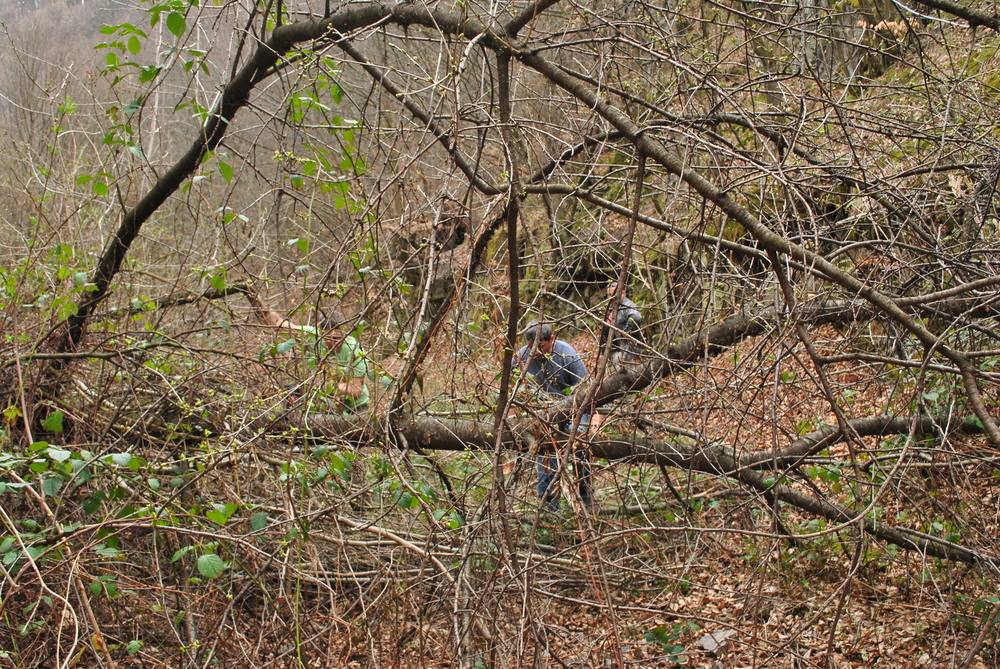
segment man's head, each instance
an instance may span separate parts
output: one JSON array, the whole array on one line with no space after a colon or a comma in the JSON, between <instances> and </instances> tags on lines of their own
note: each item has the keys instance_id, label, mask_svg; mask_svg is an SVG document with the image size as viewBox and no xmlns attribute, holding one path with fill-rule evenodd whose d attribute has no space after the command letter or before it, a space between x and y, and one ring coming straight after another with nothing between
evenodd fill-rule
<instances>
[{"instance_id":1,"label":"man's head","mask_svg":"<svg viewBox=\"0 0 1000 669\"><path fill-rule=\"evenodd\" d=\"M536 319L530 322L521 333L525 340L528 347L535 350L535 357L540 357L551 353L555 340L553 329L549 324Z\"/></svg>"},{"instance_id":2,"label":"man's head","mask_svg":"<svg viewBox=\"0 0 1000 669\"><path fill-rule=\"evenodd\" d=\"M607 287L607 295L609 299L613 297L618 286L617 281L610 281ZM622 296L625 297L625 292L623 289Z\"/></svg>"},{"instance_id":3,"label":"man's head","mask_svg":"<svg viewBox=\"0 0 1000 669\"><path fill-rule=\"evenodd\" d=\"M328 330L338 328L347 322L346 318L338 309L330 309L325 312L319 324L321 329Z\"/></svg>"},{"instance_id":4,"label":"man's head","mask_svg":"<svg viewBox=\"0 0 1000 669\"><path fill-rule=\"evenodd\" d=\"M333 343L332 339L340 338L344 334L343 330L349 320L337 309L328 309L319 322L319 328L323 333L329 345Z\"/></svg>"}]
</instances>

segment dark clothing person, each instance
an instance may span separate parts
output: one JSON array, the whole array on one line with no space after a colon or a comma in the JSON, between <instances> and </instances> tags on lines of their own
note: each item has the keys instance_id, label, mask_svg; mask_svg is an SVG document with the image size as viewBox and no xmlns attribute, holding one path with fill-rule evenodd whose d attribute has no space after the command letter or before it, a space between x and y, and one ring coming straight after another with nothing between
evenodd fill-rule
<instances>
[{"instance_id":1,"label":"dark clothing person","mask_svg":"<svg viewBox=\"0 0 1000 669\"><path fill-rule=\"evenodd\" d=\"M610 336L612 343L610 363L616 368L623 364L633 362L638 358L644 341L642 331L642 316L636 304L631 300L623 296L620 303L613 324L612 319L613 304L609 309L606 319L608 326L605 330L605 343Z\"/></svg>"}]
</instances>

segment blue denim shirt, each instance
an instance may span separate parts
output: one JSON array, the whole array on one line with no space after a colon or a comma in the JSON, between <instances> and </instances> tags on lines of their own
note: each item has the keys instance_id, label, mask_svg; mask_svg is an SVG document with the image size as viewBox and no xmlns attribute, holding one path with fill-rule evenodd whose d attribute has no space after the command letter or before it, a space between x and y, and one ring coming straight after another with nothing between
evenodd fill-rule
<instances>
[{"instance_id":1,"label":"blue denim shirt","mask_svg":"<svg viewBox=\"0 0 1000 669\"><path fill-rule=\"evenodd\" d=\"M531 376L542 391L555 396L563 396L586 377L587 373L586 368L580 356L570 344L560 340L556 340L553 345L552 353L547 355L540 359L533 357L528 361L531 350L530 346L524 346L518 351L517 360L522 366L526 363L526 373Z\"/></svg>"}]
</instances>

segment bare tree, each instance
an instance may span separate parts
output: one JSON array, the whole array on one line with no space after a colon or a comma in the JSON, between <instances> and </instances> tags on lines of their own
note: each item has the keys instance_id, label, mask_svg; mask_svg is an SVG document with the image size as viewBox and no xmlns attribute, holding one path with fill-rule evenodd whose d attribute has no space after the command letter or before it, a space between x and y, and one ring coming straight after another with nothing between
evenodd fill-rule
<instances>
[{"instance_id":1,"label":"bare tree","mask_svg":"<svg viewBox=\"0 0 1000 669\"><path fill-rule=\"evenodd\" d=\"M3 239L14 250L3 269L5 403L3 609L23 639L1 648L22 665L53 654L61 665L85 653L110 666L128 652L147 661L290 663L428 664L434 657L458 666L630 663L636 642L677 665L700 627L736 629L746 658L832 666L869 637L847 624L862 607L861 588L887 599L917 598L943 621L927 656L968 667L993 629L997 552L991 513L996 446L996 181L994 48L997 18L953 3L923 2L923 14L896 5L565 3L338 5L280 0L212 6L182 2L140 8L104 29L96 111L63 104L51 142L38 142L38 128L11 145L8 199L33 214L30 235L9 219ZM347 314L369 360L372 411L351 417L330 412L321 402L325 362L255 318L252 302L316 325L333 305ZM525 317L544 316L583 353L591 375L570 397L539 403L512 359ZM555 520L537 512L527 455L554 451L566 470L580 448L599 458L597 508L586 509L561 471L568 516ZM646 316L641 356L620 369L609 369L607 339L610 279L626 285ZM555 617L578 606L587 611L590 638L575 643ZM566 430L597 410L608 417L600 434ZM745 565L738 582L722 584L712 566L728 560ZM27 66L11 85L38 89L49 73ZM823 580L803 610L791 582Z\"/></svg>"}]
</instances>

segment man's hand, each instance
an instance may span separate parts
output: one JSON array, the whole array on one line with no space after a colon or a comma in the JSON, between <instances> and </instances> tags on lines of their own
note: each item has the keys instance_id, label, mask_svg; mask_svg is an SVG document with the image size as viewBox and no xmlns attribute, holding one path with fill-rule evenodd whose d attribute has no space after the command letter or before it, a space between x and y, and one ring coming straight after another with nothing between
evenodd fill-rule
<instances>
[{"instance_id":1,"label":"man's hand","mask_svg":"<svg viewBox=\"0 0 1000 669\"><path fill-rule=\"evenodd\" d=\"M353 400L360 398L363 393L364 387L364 379L360 378L353 378L348 380L344 380L337 383L337 391L340 396L345 397L349 397Z\"/></svg>"}]
</instances>

